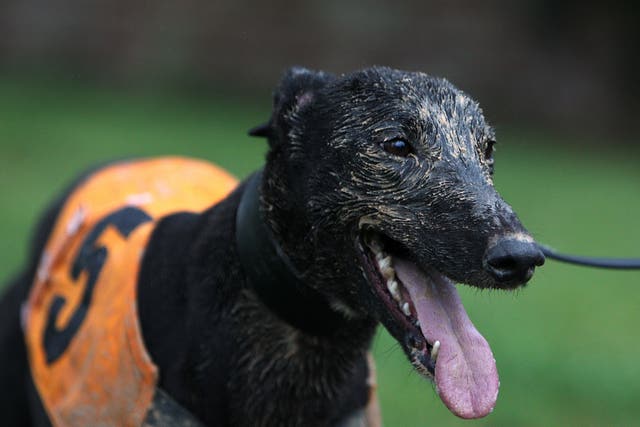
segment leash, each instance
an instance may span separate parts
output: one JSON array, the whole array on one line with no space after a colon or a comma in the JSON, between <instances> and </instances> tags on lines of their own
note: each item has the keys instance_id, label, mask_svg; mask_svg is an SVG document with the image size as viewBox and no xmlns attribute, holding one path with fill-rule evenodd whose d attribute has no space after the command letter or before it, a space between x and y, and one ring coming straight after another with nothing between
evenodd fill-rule
<instances>
[{"instance_id":1,"label":"leash","mask_svg":"<svg viewBox=\"0 0 640 427\"><path fill-rule=\"evenodd\" d=\"M561 253L545 245L539 244L538 245L540 249L546 257L558 261L583 266L611 269L628 270L640 269L640 259L634 258L614 258L592 257L581 256Z\"/></svg>"}]
</instances>

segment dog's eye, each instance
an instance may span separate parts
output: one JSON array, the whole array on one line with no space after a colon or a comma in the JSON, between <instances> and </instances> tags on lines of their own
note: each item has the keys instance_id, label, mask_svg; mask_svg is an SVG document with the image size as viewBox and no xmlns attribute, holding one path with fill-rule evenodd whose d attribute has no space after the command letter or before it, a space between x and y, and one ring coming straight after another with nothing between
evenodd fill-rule
<instances>
[{"instance_id":1,"label":"dog's eye","mask_svg":"<svg viewBox=\"0 0 640 427\"><path fill-rule=\"evenodd\" d=\"M404 140L400 139L394 139L392 140L386 141L382 143L382 147L385 151L389 153L397 156L406 157L412 153L412 148L410 144Z\"/></svg>"}]
</instances>

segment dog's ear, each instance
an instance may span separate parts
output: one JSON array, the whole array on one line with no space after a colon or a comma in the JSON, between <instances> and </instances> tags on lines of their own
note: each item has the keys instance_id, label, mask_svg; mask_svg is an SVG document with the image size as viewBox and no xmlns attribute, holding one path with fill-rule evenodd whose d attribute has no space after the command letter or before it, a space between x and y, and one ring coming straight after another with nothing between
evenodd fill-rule
<instances>
[{"instance_id":1,"label":"dog's ear","mask_svg":"<svg viewBox=\"0 0 640 427\"><path fill-rule=\"evenodd\" d=\"M285 72L274 94L272 115L269 121L250 130L248 135L268 138L270 145L274 146L289 135L289 131L302 112L316 101L317 92L335 77L331 74L320 71L314 71L299 67L293 67Z\"/></svg>"}]
</instances>

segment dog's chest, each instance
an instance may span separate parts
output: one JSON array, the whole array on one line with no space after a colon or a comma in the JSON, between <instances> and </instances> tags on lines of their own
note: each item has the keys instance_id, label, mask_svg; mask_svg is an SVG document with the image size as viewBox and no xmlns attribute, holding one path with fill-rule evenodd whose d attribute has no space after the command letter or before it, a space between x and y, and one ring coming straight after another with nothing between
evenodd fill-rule
<instances>
[{"instance_id":1,"label":"dog's chest","mask_svg":"<svg viewBox=\"0 0 640 427\"><path fill-rule=\"evenodd\" d=\"M372 374L373 370L372 360L364 350L354 351L344 351L339 348L309 345L295 333L270 332L264 331L269 340L246 338L252 344L240 350L232 368L233 374L228 385L234 413L231 425L274 426L339 426L378 425L365 423L368 408L375 399L375 379Z\"/></svg>"}]
</instances>

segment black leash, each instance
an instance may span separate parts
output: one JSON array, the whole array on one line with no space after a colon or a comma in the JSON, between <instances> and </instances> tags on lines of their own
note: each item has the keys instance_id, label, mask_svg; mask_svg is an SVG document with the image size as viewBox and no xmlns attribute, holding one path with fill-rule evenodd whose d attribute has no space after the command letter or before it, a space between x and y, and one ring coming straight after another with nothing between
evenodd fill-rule
<instances>
[{"instance_id":1,"label":"black leash","mask_svg":"<svg viewBox=\"0 0 640 427\"><path fill-rule=\"evenodd\" d=\"M585 266L601 268L627 270L640 269L640 259L626 258L612 258L590 257L565 254L560 253L549 247L548 246L539 244L539 247L545 256L545 257L567 263Z\"/></svg>"}]
</instances>

